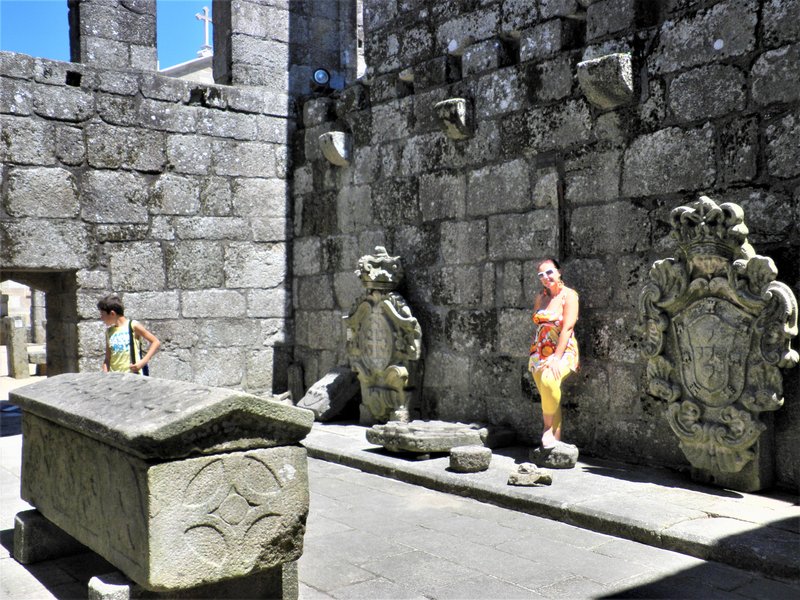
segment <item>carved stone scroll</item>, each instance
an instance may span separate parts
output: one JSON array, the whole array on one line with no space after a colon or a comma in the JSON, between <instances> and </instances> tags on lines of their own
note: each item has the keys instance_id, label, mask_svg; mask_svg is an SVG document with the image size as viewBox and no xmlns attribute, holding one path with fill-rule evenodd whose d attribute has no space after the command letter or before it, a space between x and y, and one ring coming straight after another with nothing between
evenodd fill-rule
<instances>
[{"instance_id":1,"label":"carved stone scroll","mask_svg":"<svg viewBox=\"0 0 800 600\"><path fill-rule=\"evenodd\" d=\"M777 280L777 269L770 258L757 255L748 240L742 207L732 203L718 204L704 195L698 201L676 208L671 213L672 234L679 246L678 256L654 262L650 271L650 281L640 294L640 316L647 367L647 392L667 402L666 416L697 479L744 491L754 491L768 487L772 482L773 461L771 420L761 418L761 412L778 410L783 404L781 368L793 367L798 361L798 353L790 348L790 340L797 335L798 303L790 288Z\"/></svg>"},{"instance_id":2,"label":"carved stone scroll","mask_svg":"<svg viewBox=\"0 0 800 600\"><path fill-rule=\"evenodd\" d=\"M399 257L390 257L384 247L377 247L375 255L365 255L359 260L357 274L365 288L365 296L357 302L345 320L347 328L347 352L352 368L357 372L361 387L362 401L360 408L360 422L366 425L395 421L408 422L410 406L418 389L419 360L421 356L421 330L419 324L402 296L394 292L402 278L403 272Z\"/></svg>"}]
</instances>

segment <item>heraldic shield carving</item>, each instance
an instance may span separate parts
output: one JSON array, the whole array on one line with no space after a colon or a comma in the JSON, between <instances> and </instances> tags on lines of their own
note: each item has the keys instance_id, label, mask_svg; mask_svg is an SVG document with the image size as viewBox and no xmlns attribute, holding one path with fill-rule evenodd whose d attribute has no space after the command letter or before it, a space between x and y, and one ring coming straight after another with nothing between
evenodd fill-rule
<instances>
[{"instance_id":1,"label":"heraldic shield carving","mask_svg":"<svg viewBox=\"0 0 800 600\"><path fill-rule=\"evenodd\" d=\"M790 348L791 339L797 335L798 304L789 286L777 281L777 269L771 258L757 255L748 240L742 207L732 203L718 204L704 195L697 201L671 211L672 236L677 240L679 251L677 257L656 261L650 269L650 281L640 294L640 322L647 367L647 392L667 402L666 417L693 469L693 478L744 491L754 491L771 486L773 466L773 433L770 419L760 417L762 412L779 410L783 403L781 368L790 368L798 363L798 353Z\"/></svg>"},{"instance_id":2,"label":"heraldic shield carving","mask_svg":"<svg viewBox=\"0 0 800 600\"><path fill-rule=\"evenodd\" d=\"M365 296L358 301L345 319L347 330L347 352L351 366L358 374L361 390L360 423L370 425L392 421L409 422L409 408L415 400L418 387L421 351L421 328L403 297L395 292L404 274L399 257L390 257L384 247L376 247L374 255L365 255L360 258L356 272L365 288Z\"/></svg>"}]
</instances>

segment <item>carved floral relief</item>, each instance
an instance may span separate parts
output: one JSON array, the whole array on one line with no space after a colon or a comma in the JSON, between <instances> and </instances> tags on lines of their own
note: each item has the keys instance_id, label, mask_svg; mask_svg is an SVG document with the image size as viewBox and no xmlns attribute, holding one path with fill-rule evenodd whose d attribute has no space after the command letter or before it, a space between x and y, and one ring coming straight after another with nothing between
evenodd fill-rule
<instances>
[{"instance_id":1,"label":"carved floral relief","mask_svg":"<svg viewBox=\"0 0 800 600\"><path fill-rule=\"evenodd\" d=\"M759 417L760 412L778 410L783 404L782 377L779 369L793 367L798 361L798 353L790 348L790 340L797 335L797 302L790 288L777 280L777 268L770 258L757 255L748 240L742 207L732 203L719 204L705 196L695 202L674 209L671 214L672 236L678 241L678 256L654 262L650 271L650 281L640 294L640 315L648 392L667 402L666 416L684 454L694 467L712 473L738 473L754 459L756 444L766 427Z\"/></svg>"}]
</instances>

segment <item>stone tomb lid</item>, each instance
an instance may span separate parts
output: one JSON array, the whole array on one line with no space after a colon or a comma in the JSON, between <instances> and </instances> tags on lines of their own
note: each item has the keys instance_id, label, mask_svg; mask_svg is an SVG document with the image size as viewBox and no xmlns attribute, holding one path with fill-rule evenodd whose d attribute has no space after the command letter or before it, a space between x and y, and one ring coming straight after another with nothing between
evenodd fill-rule
<instances>
[{"instance_id":1,"label":"stone tomb lid","mask_svg":"<svg viewBox=\"0 0 800 600\"><path fill-rule=\"evenodd\" d=\"M118 373L70 373L52 377L10 392L10 401L26 411L144 459L175 459L198 454L209 454L293 444L303 439L310 430L313 423L313 412L235 390L203 386L198 384Z\"/></svg>"}]
</instances>

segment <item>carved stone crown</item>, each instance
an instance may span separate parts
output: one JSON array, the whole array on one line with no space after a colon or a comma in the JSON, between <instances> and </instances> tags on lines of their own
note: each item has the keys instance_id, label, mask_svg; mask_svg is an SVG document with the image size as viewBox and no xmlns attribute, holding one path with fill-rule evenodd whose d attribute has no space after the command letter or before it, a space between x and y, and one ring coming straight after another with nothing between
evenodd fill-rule
<instances>
[{"instance_id":1,"label":"carved stone crown","mask_svg":"<svg viewBox=\"0 0 800 600\"><path fill-rule=\"evenodd\" d=\"M672 235L677 239L680 249L691 263L694 257L719 257L728 260L753 257L754 251L746 239L749 231L744 222L744 213L739 205L731 203L725 203L718 205L714 200L702 195L698 200L687 205L675 208L671 213Z\"/></svg>"},{"instance_id":2,"label":"carved stone crown","mask_svg":"<svg viewBox=\"0 0 800 600\"><path fill-rule=\"evenodd\" d=\"M404 275L399 256L389 256L384 246L376 246L374 255L366 255L361 257L358 262L358 268L355 272L359 277L366 290L393 290L398 287Z\"/></svg>"}]
</instances>

